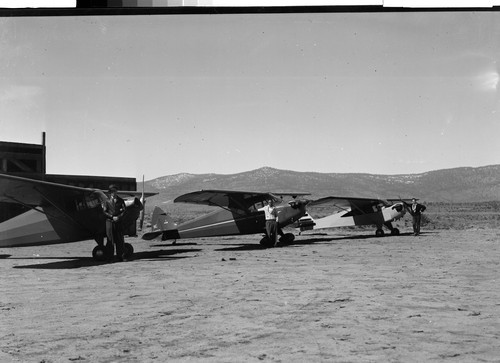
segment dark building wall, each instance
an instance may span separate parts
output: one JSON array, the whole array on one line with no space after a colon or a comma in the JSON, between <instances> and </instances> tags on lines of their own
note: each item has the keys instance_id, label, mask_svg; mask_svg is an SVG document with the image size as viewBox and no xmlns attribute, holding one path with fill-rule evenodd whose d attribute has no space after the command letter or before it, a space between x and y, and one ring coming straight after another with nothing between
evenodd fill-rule
<instances>
[{"instance_id":1,"label":"dark building wall","mask_svg":"<svg viewBox=\"0 0 500 363\"><path fill-rule=\"evenodd\" d=\"M45 146L41 145L6 142L0 142L0 171L4 173L16 174L29 173L45 173Z\"/></svg>"}]
</instances>

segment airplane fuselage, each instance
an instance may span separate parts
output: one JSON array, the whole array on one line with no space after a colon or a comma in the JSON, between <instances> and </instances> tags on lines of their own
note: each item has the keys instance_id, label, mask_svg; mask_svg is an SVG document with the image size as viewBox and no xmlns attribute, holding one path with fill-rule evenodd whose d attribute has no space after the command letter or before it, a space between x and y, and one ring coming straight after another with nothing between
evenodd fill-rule
<instances>
[{"instance_id":1,"label":"airplane fuselage","mask_svg":"<svg viewBox=\"0 0 500 363\"><path fill-rule=\"evenodd\" d=\"M246 213L225 209L221 209L187 222L178 225L176 231L165 231L163 239L194 238L203 237L265 233L265 213L256 209ZM292 203L277 206L279 226L283 227L296 221L305 214L305 205L298 203L290 202Z\"/></svg>"}]
</instances>

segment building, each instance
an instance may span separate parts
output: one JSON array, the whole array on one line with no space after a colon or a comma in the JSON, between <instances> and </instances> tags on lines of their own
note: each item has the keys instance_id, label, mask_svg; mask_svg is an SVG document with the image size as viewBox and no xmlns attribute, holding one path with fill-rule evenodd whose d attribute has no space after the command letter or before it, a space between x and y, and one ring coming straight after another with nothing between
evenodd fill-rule
<instances>
[{"instance_id":1,"label":"building","mask_svg":"<svg viewBox=\"0 0 500 363\"><path fill-rule=\"evenodd\" d=\"M71 175L46 174L46 156L45 133L42 133L42 145L0 141L0 172L17 176L24 177L80 187L107 190L110 184L116 184L119 190L128 191L137 191L137 184L135 178L116 177L101 176Z\"/></svg>"}]
</instances>

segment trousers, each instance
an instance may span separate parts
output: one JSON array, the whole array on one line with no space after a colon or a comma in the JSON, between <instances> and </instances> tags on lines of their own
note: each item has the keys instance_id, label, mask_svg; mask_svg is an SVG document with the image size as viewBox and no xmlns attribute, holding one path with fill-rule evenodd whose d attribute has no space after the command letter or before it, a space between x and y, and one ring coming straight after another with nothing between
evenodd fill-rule
<instances>
[{"instance_id":1,"label":"trousers","mask_svg":"<svg viewBox=\"0 0 500 363\"><path fill-rule=\"evenodd\" d=\"M266 232L269 239L270 239L271 243L275 244L277 241L278 228L277 227L277 221L275 220L266 220Z\"/></svg>"},{"instance_id":2,"label":"trousers","mask_svg":"<svg viewBox=\"0 0 500 363\"><path fill-rule=\"evenodd\" d=\"M413 216L413 230L414 234L418 234L420 233L421 215L419 214Z\"/></svg>"},{"instance_id":3,"label":"trousers","mask_svg":"<svg viewBox=\"0 0 500 363\"><path fill-rule=\"evenodd\" d=\"M116 244L116 254L118 258L123 258L123 252L124 240L122 227L121 222L115 222L111 220L106 220L106 233L108 241L106 247L108 251L108 257L112 257L114 254L114 247Z\"/></svg>"}]
</instances>

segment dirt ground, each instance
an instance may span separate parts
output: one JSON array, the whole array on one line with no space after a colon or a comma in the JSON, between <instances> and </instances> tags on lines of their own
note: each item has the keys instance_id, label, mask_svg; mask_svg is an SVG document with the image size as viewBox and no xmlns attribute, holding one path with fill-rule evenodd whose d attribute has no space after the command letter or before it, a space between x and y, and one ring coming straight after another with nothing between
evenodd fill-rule
<instances>
[{"instance_id":1,"label":"dirt ground","mask_svg":"<svg viewBox=\"0 0 500 363\"><path fill-rule=\"evenodd\" d=\"M176 246L159 241L129 240L137 251L132 262L107 264L94 262L91 258L92 241L50 246L0 249L0 362L189 362L193 361L240 362L500 362L500 231L496 229L469 229L465 230L430 230L417 237L407 234L375 238L372 231L330 231L320 234L303 234L290 246L272 249L261 249L258 244L260 235L178 241Z\"/></svg>"}]
</instances>

